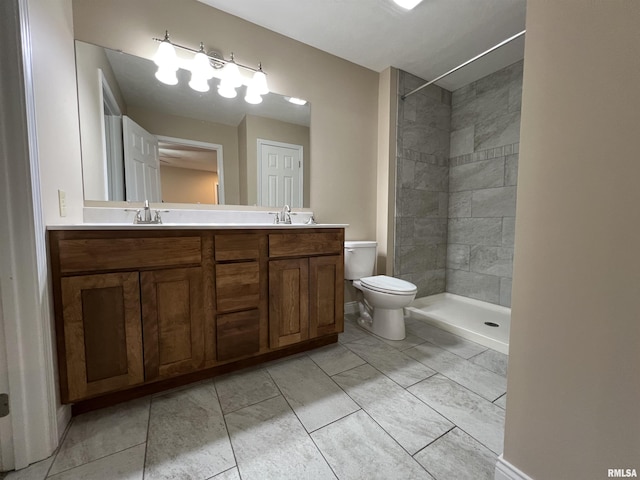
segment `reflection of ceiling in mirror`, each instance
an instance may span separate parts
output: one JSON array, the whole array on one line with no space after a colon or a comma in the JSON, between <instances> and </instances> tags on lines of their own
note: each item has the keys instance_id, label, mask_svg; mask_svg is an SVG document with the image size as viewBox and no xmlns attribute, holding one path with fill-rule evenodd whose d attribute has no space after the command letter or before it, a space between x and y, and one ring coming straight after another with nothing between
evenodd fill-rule
<instances>
[{"instance_id":1,"label":"reflection of ceiling in mirror","mask_svg":"<svg viewBox=\"0 0 640 480\"><path fill-rule=\"evenodd\" d=\"M159 160L162 165L206 171L217 172L217 152L213 150L192 146L163 141L159 141L158 146L159 156Z\"/></svg>"},{"instance_id":2,"label":"reflection of ceiling in mirror","mask_svg":"<svg viewBox=\"0 0 640 480\"><path fill-rule=\"evenodd\" d=\"M156 67L153 61L104 48L127 106L147 108L151 105L154 111L228 125L237 126L246 114L272 118L294 124L309 126L309 104L302 107L289 103L284 96L276 94L263 95L263 103L256 105L249 104L244 101L244 86L238 89L238 97L230 99L219 96L216 87L218 80L214 78L209 81L211 89L205 93L196 92L189 87L190 72L180 69L177 73L179 81L177 85L171 86L163 84L155 78Z\"/></svg>"}]
</instances>

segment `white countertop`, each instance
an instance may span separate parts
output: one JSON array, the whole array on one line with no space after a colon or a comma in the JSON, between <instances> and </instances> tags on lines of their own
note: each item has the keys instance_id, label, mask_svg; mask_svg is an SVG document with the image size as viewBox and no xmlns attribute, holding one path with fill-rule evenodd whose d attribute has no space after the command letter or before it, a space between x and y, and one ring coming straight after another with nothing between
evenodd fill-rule
<instances>
[{"instance_id":1,"label":"white countertop","mask_svg":"<svg viewBox=\"0 0 640 480\"><path fill-rule=\"evenodd\" d=\"M155 229L168 230L188 230L243 229L264 229L297 230L320 228L346 228L349 224L305 224L241 223L174 223L152 224L112 223L83 223L81 224L53 225L47 225L47 230L151 230Z\"/></svg>"}]
</instances>

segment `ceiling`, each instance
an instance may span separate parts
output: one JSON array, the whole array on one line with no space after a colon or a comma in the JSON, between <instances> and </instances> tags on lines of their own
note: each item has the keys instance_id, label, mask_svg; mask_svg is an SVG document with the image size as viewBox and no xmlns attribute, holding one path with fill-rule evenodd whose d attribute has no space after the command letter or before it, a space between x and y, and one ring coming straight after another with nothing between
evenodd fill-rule
<instances>
[{"instance_id":1,"label":"ceiling","mask_svg":"<svg viewBox=\"0 0 640 480\"><path fill-rule=\"evenodd\" d=\"M414 9L408 12L389 0L198 0L206 4L276 32L378 72L392 65L429 81L524 29L526 0L424 0ZM524 36L506 46L438 82L440 86L452 91L517 61L524 57Z\"/></svg>"}]
</instances>

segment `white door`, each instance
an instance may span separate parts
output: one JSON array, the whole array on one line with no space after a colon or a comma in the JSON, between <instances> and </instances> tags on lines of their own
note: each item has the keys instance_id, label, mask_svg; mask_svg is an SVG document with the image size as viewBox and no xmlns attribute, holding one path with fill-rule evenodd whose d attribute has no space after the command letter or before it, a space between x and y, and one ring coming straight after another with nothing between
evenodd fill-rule
<instances>
[{"instance_id":1,"label":"white door","mask_svg":"<svg viewBox=\"0 0 640 480\"><path fill-rule=\"evenodd\" d=\"M126 195L127 201L140 201L161 202L160 174L158 152L158 142L156 137L145 130L128 117L123 115L124 156Z\"/></svg>"},{"instance_id":2,"label":"white door","mask_svg":"<svg viewBox=\"0 0 640 480\"><path fill-rule=\"evenodd\" d=\"M267 140L258 139L258 196L259 206L280 207L286 205L299 208L303 206L303 147L299 145L289 144Z\"/></svg>"}]
</instances>

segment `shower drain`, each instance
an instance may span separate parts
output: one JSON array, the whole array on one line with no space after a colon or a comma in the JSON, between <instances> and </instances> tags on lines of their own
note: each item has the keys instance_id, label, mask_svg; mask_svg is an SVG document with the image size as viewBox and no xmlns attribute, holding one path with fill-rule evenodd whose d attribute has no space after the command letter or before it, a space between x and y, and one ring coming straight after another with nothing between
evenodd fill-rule
<instances>
[{"instance_id":1,"label":"shower drain","mask_svg":"<svg viewBox=\"0 0 640 480\"><path fill-rule=\"evenodd\" d=\"M485 325L492 327L499 327L500 325L496 323L492 322L484 322Z\"/></svg>"}]
</instances>

